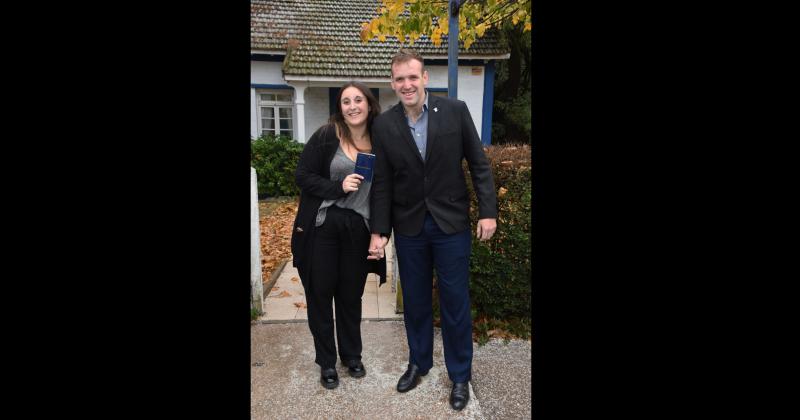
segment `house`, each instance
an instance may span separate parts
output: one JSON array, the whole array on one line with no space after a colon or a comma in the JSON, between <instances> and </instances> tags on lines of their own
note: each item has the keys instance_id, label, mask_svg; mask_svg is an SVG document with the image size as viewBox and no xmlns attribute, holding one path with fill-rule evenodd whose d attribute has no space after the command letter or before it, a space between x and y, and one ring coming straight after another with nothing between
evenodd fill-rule
<instances>
[{"instance_id":1,"label":"house","mask_svg":"<svg viewBox=\"0 0 800 420\"><path fill-rule=\"evenodd\" d=\"M316 129L325 123L335 108L334 100L340 86L351 80L360 81L370 87L384 110L399 102L390 87L390 59L402 45L393 37L388 37L384 43L375 39L363 44L360 38L361 25L377 15L379 0L251 0L251 136L255 138L268 133L288 135L301 142L306 142ZM458 69L458 98L466 103L483 143L490 145L495 61L509 58L509 50L503 47L494 34L488 33L466 50L460 47ZM423 56L429 75L428 91L433 95L447 96L447 36L437 48L426 36L411 45Z\"/></svg>"}]
</instances>

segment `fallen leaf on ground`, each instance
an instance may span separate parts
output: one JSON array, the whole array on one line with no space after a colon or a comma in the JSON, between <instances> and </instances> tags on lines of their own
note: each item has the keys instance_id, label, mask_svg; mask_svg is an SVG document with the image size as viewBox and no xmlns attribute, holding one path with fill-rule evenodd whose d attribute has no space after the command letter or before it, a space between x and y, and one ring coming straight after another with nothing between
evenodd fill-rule
<instances>
[{"instance_id":1,"label":"fallen leaf on ground","mask_svg":"<svg viewBox=\"0 0 800 420\"><path fill-rule=\"evenodd\" d=\"M290 293L284 290L279 294L275 297L283 298L284 297L288 297L293 296Z\"/></svg>"},{"instance_id":2,"label":"fallen leaf on ground","mask_svg":"<svg viewBox=\"0 0 800 420\"><path fill-rule=\"evenodd\" d=\"M299 308L307 308L307 305L305 303L301 302L294 302L294 305Z\"/></svg>"},{"instance_id":3,"label":"fallen leaf on ground","mask_svg":"<svg viewBox=\"0 0 800 420\"><path fill-rule=\"evenodd\" d=\"M279 264L291 258L291 237L293 225L297 209L297 201L293 199L291 202L280 204L268 211L260 205L260 215L263 210L263 217L260 217L260 238L263 282L268 282L273 272L277 269Z\"/></svg>"},{"instance_id":4,"label":"fallen leaf on ground","mask_svg":"<svg viewBox=\"0 0 800 420\"><path fill-rule=\"evenodd\" d=\"M292 277L291 280L293 282L298 282L299 280L299 278L297 277Z\"/></svg>"}]
</instances>

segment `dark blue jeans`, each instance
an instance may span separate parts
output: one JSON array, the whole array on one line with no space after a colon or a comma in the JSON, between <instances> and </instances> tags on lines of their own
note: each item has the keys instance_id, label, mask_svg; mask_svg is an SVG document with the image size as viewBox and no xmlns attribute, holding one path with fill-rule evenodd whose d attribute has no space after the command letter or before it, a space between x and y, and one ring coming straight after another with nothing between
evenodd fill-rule
<instances>
[{"instance_id":1,"label":"dark blue jeans","mask_svg":"<svg viewBox=\"0 0 800 420\"><path fill-rule=\"evenodd\" d=\"M416 236L410 237L397 234L395 238L403 297L404 317L410 354L409 362L418 365L421 372L427 372L432 366L433 338L432 291L433 268L437 273L444 354L449 378L454 382L465 382L471 379L472 345L472 325L469 294L469 261L471 250L470 230L448 235L441 230L430 215L426 214L423 230Z\"/></svg>"}]
</instances>

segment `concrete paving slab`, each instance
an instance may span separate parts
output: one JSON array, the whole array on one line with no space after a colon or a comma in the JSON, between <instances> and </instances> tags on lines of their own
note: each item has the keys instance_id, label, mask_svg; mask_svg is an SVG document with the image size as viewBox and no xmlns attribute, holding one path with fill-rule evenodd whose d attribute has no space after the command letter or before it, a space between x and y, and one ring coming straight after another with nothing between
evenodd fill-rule
<instances>
[{"instance_id":1,"label":"concrete paving slab","mask_svg":"<svg viewBox=\"0 0 800 420\"><path fill-rule=\"evenodd\" d=\"M307 303L305 299L303 286L296 268L289 262L283 268L271 290L265 291L266 295L263 307L265 312L257 321L265 323L307 321ZM362 318L374 320L385 319L402 319L402 314L395 314L396 299L395 292L391 290L391 285L388 281L382 286L378 287L378 277L371 272L366 280L365 289L362 299ZM382 309L380 308L387 305L391 307Z\"/></svg>"}]
</instances>

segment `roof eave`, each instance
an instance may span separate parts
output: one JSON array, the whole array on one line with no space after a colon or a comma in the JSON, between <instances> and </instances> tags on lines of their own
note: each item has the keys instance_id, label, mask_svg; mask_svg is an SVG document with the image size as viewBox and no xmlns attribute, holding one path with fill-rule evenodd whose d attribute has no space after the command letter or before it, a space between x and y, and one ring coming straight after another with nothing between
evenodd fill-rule
<instances>
[{"instance_id":1,"label":"roof eave","mask_svg":"<svg viewBox=\"0 0 800 420\"><path fill-rule=\"evenodd\" d=\"M278 50L267 50L251 49L251 55L257 55L255 54L262 55L286 55L286 51Z\"/></svg>"},{"instance_id":2,"label":"roof eave","mask_svg":"<svg viewBox=\"0 0 800 420\"><path fill-rule=\"evenodd\" d=\"M480 55L458 54L458 60L487 60L510 59L510 53L504 53L506 54L490 55ZM445 60L449 59L449 55L423 55L423 59L436 60Z\"/></svg>"}]
</instances>

